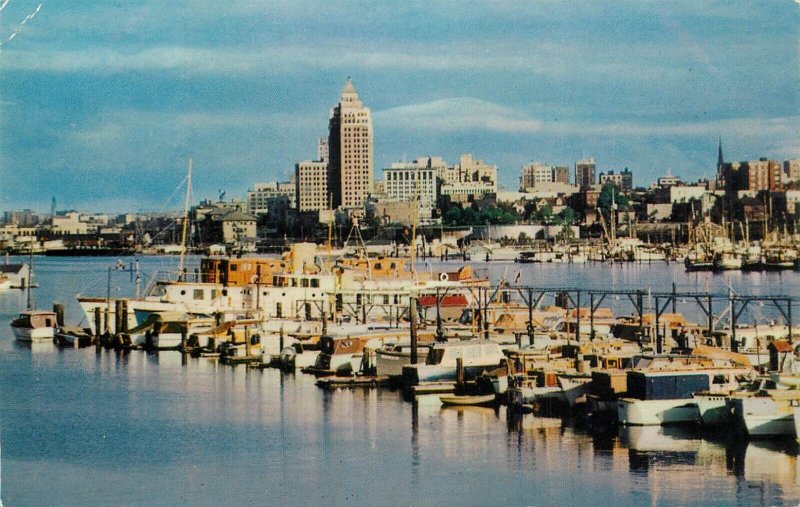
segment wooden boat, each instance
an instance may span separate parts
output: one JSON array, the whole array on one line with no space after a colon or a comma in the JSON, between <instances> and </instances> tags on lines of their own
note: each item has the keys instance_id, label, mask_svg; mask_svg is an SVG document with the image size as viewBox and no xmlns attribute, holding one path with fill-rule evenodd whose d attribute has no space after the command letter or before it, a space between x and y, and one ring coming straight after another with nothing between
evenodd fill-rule
<instances>
[{"instance_id":1,"label":"wooden boat","mask_svg":"<svg viewBox=\"0 0 800 507\"><path fill-rule=\"evenodd\" d=\"M10 323L13 333L18 341L23 341L52 340L55 334L56 322L56 313L49 311L43 311L29 310L22 313Z\"/></svg>"},{"instance_id":2,"label":"wooden boat","mask_svg":"<svg viewBox=\"0 0 800 507\"><path fill-rule=\"evenodd\" d=\"M92 341L92 337L86 329L76 326L64 326L57 329L55 333L54 340L57 345L65 347L81 347L90 345Z\"/></svg>"},{"instance_id":3,"label":"wooden boat","mask_svg":"<svg viewBox=\"0 0 800 507\"><path fill-rule=\"evenodd\" d=\"M490 394L486 395L444 395L440 396L440 400L444 406L480 406L491 405L495 403L496 399L495 394Z\"/></svg>"}]
</instances>

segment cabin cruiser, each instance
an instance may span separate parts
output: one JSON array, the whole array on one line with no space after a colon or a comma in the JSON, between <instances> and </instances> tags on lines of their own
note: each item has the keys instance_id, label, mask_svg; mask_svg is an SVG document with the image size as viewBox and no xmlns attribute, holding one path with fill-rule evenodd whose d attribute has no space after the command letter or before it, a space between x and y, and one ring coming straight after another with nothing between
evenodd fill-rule
<instances>
[{"instance_id":1,"label":"cabin cruiser","mask_svg":"<svg viewBox=\"0 0 800 507\"><path fill-rule=\"evenodd\" d=\"M428 382L455 381L457 376L457 359L462 359L465 380L471 380L486 370L495 369L505 362L505 357L498 343L490 340L475 339L475 340L439 342L433 344L428 352L425 364L419 364L404 366L402 372L404 384L410 386Z\"/></svg>"},{"instance_id":2,"label":"cabin cruiser","mask_svg":"<svg viewBox=\"0 0 800 507\"><path fill-rule=\"evenodd\" d=\"M20 341L29 342L43 340L53 340L57 324L56 313L49 311L29 310L22 313L16 318L11 321L10 325L16 340Z\"/></svg>"}]
</instances>

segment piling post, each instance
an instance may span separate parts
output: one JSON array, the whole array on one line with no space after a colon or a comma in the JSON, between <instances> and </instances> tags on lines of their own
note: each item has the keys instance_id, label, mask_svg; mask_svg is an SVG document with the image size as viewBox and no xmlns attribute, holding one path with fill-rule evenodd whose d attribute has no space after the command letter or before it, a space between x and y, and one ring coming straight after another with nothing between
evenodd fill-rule
<instances>
[{"instance_id":1,"label":"piling post","mask_svg":"<svg viewBox=\"0 0 800 507\"><path fill-rule=\"evenodd\" d=\"M792 300L787 298L787 318L788 336L788 340L791 345L793 343L792 314Z\"/></svg>"},{"instance_id":2,"label":"piling post","mask_svg":"<svg viewBox=\"0 0 800 507\"><path fill-rule=\"evenodd\" d=\"M677 314L677 295L676 284L674 281L672 284L672 312L673 314Z\"/></svg>"},{"instance_id":3,"label":"piling post","mask_svg":"<svg viewBox=\"0 0 800 507\"><path fill-rule=\"evenodd\" d=\"M282 325L279 332L279 352L284 350L284 329Z\"/></svg>"},{"instance_id":4,"label":"piling post","mask_svg":"<svg viewBox=\"0 0 800 507\"><path fill-rule=\"evenodd\" d=\"M188 322L181 330L181 351L185 353L187 351L188 343L187 337L188 331Z\"/></svg>"},{"instance_id":5,"label":"piling post","mask_svg":"<svg viewBox=\"0 0 800 507\"><path fill-rule=\"evenodd\" d=\"M418 364L418 350L417 327L417 297L409 297L409 311L410 331L411 353L410 360L411 364Z\"/></svg>"},{"instance_id":6,"label":"piling post","mask_svg":"<svg viewBox=\"0 0 800 507\"><path fill-rule=\"evenodd\" d=\"M731 326L730 347L731 351L736 352L738 351L738 344L736 340L737 313L736 311L735 302L729 293L730 304L731 318Z\"/></svg>"},{"instance_id":7,"label":"piling post","mask_svg":"<svg viewBox=\"0 0 800 507\"><path fill-rule=\"evenodd\" d=\"M122 303L121 310L122 317L121 318L122 330L123 334L128 332L128 300L124 299L121 303Z\"/></svg>"},{"instance_id":8,"label":"piling post","mask_svg":"<svg viewBox=\"0 0 800 507\"><path fill-rule=\"evenodd\" d=\"M99 352L100 347L101 323L101 309L99 306L94 308L94 319L95 339L95 343Z\"/></svg>"},{"instance_id":9,"label":"piling post","mask_svg":"<svg viewBox=\"0 0 800 507\"><path fill-rule=\"evenodd\" d=\"M246 357L250 357L252 352L251 347L251 341L249 331L249 326L245 326L244 334L245 340L245 345Z\"/></svg>"},{"instance_id":10,"label":"piling post","mask_svg":"<svg viewBox=\"0 0 800 507\"><path fill-rule=\"evenodd\" d=\"M456 362L457 384L459 389L463 388L464 384L464 366L462 357L456 357Z\"/></svg>"},{"instance_id":11,"label":"piling post","mask_svg":"<svg viewBox=\"0 0 800 507\"><path fill-rule=\"evenodd\" d=\"M65 308L63 304L59 303L54 303L53 307L53 311L56 315L56 322L58 327L64 327L64 322Z\"/></svg>"},{"instance_id":12,"label":"piling post","mask_svg":"<svg viewBox=\"0 0 800 507\"><path fill-rule=\"evenodd\" d=\"M489 329L488 312L489 296L488 291L488 287L484 291L484 314L483 319L484 335L484 339L489 340Z\"/></svg>"},{"instance_id":13,"label":"piling post","mask_svg":"<svg viewBox=\"0 0 800 507\"><path fill-rule=\"evenodd\" d=\"M123 302L120 298L115 301L115 306L114 333L119 335L122 331L123 308Z\"/></svg>"},{"instance_id":14,"label":"piling post","mask_svg":"<svg viewBox=\"0 0 800 507\"><path fill-rule=\"evenodd\" d=\"M576 319L575 338L576 342L580 341L580 336L581 310L581 292L579 289L576 293Z\"/></svg>"},{"instance_id":15,"label":"piling post","mask_svg":"<svg viewBox=\"0 0 800 507\"><path fill-rule=\"evenodd\" d=\"M527 330L529 342L529 345L533 345L534 341L534 328L532 319L533 307L533 290L529 288L528 293L528 319Z\"/></svg>"},{"instance_id":16,"label":"piling post","mask_svg":"<svg viewBox=\"0 0 800 507\"><path fill-rule=\"evenodd\" d=\"M590 294L590 341L594 341L595 336L594 319L594 308L595 310L594 301L594 294Z\"/></svg>"},{"instance_id":17,"label":"piling post","mask_svg":"<svg viewBox=\"0 0 800 507\"><path fill-rule=\"evenodd\" d=\"M655 298L655 329L656 337L655 335L656 343L656 353L661 355L662 351L662 339L660 327L660 301L658 295Z\"/></svg>"}]
</instances>

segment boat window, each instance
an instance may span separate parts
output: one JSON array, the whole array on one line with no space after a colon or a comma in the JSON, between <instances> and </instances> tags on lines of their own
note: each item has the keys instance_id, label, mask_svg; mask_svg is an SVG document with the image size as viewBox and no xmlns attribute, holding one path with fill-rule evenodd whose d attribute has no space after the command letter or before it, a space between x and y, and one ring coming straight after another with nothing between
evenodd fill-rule
<instances>
[{"instance_id":1,"label":"boat window","mask_svg":"<svg viewBox=\"0 0 800 507\"><path fill-rule=\"evenodd\" d=\"M305 288L307 288L309 285L309 281L307 278L303 278L302 280L301 278L301 286Z\"/></svg>"},{"instance_id":2,"label":"boat window","mask_svg":"<svg viewBox=\"0 0 800 507\"><path fill-rule=\"evenodd\" d=\"M389 295L384 295L383 299L384 301L382 302L386 305L388 305L390 301L390 299Z\"/></svg>"},{"instance_id":3,"label":"boat window","mask_svg":"<svg viewBox=\"0 0 800 507\"><path fill-rule=\"evenodd\" d=\"M428 354L426 358L426 364L437 364L441 363L444 353L444 349L437 349L433 348Z\"/></svg>"},{"instance_id":4,"label":"boat window","mask_svg":"<svg viewBox=\"0 0 800 507\"><path fill-rule=\"evenodd\" d=\"M276 303L276 317L278 318L282 318L282 304L280 303Z\"/></svg>"},{"instance_id":5,"label":"boat window","mask_svg":"<svg viewBox=\"0 0 800 507\"><path fill-rule=\"evenodd\" d=\"M291 282L291 286L293 287L297 287L298 283L296 278L292 278Z\"/></svg>"},{"instance_id":6,"label":"boat window","mask_svg":"<svg viewBox=\"0 0 800 507\"><path fill-rule=\"evenodd\" d=\"M727 379L726 375L722 374L716 374L718 375L714 375L712 380L712 384L725 384L727 383Z\"/></svg>"},{"instance_id":7,"label":"boat window","mask_svg":"<svg viewBox=\"0 0 800 507\"><path fill-rule=\"evenodd\" d=\"M376 270L380 270L382 269L382 265L381 263L377 263L374 265L374 269Z\"/></svg>"},{"instance_id":8,"label":"boat window","mask_svg":"<svg viewBox=\"0 0 800 507\"><path fill-rule=\"evenodd\" d=\"M181 290L180 292L180 296L181 294L182 296L186 294L186 291L185 290Z\"/></svg>"},{"instance_id":9,"label":"boat window","mask_svg":"<svg viewBox=\"0 0 800 507\"><path fill-rule=\"evenodd\" d=\"M196 300L203 300L204 298L204 291L201 289L194 289L193 292L193 299Z\"/></svg>"},{"instance_id":10,"label":"boat window","mask_svg":"<svg viewBox=\"0 0 800 507\"><path fill-rule=\"evenodd\" d=\"M396 268L396 263L392 262L391 264L390 262L390 268L391 270L395 270Z\"/></svg>"},{"instance_id":11,"label":"boat window","mask_svg":"<svg viewBox=\"0 0 800 507\"><path fill-rule=\"evenodd\" d=\"M237 271L237 264L233 263L230 266L230 270L233 271Z\"/></svg>"},{"instance_id":12,"label":"boat window","mask_svg":"<svg viewBox=\"0 0 800 507\"><path fill-rule=\"evenodd\" d=\"M228 292L226 289L223 289L222 292L222 296L227 296Z\"/></svg>"},{"instance_id":13,"label":"boat window","mask_svg":"<svg viewBox=\"0 0 800 507\"><path fill-rule=\"evenodd\" d=\"M319 286L319 279L313 278L310 281L311 287L314 288L318 288Z\"/></svg>"},{"instance_id":14,"label":"boat window","mask_svg":"<svg viewBox=\"0 0 800 507\"><path fill-rule=\"evenodd\" d=\"M217 296L217 291L216 289L212 289L211 292L211 299L215 299Z\"/></svg>"}]
</instances>

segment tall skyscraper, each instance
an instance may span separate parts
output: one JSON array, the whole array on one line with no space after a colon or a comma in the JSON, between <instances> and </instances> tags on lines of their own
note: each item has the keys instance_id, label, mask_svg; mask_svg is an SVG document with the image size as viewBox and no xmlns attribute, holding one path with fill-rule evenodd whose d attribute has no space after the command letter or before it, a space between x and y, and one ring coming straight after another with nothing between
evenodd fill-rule
<instances>
[{"instance_id":1,"label":"tall skyscraper","mask_svg":"<svg viewBox=\"0 0 800 507\"><path fill-rule=\"evenodd\" d=\"M595 184L595 180L596 164L594 158L587 159L576 161L575 166L575 185L584 190Z\"/></svg>"},{"instance_id":2,"label":"tall skyscraper","mask_svg":"<svg viewBox=\"0 0 800 507\"><path fill-rule=\"evenodd\" d=\"M329 124L328 148L329 152L328 167L328 190L333 196L333 208L341 206L347 208L361 208L373 185L373 132L370 109L363 105L349 77L339 103L332 109Z\"/></svg>"}]
</instances>

